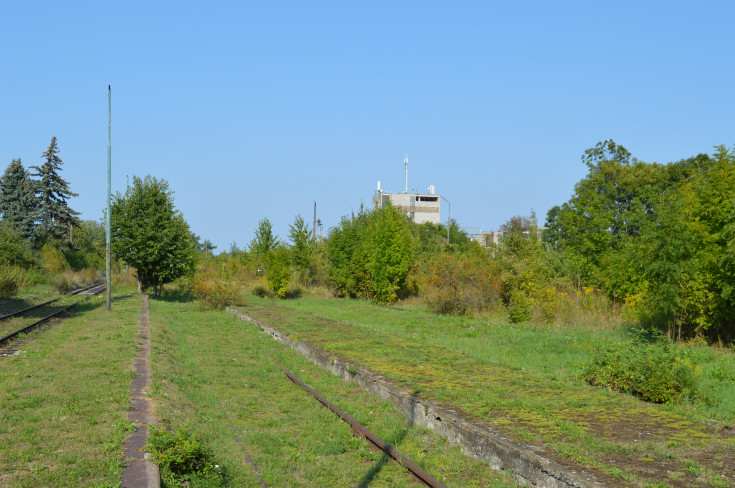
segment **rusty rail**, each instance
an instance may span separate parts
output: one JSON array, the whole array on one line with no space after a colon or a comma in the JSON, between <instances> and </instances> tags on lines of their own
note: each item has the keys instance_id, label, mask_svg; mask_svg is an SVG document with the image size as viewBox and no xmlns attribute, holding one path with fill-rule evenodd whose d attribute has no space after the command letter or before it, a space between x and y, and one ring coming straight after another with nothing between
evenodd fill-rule
<instances>
[{"instance_id":1,"label":"rusty rail","mask_svg":"<svg viewBox=\"0 0 735 488\"><path fill-rule=\"evenodd\" d=\"M284 373L289 379L307 391L320 402L340 417L351 426L353 430L367 439L374 445L408 468L414 476L427 485L433 488L447 488L446 486L426 472L421 468L359 423L353 418L326 399L291 373L276 363L276 364Z\"/></svg>"}]
</instances>

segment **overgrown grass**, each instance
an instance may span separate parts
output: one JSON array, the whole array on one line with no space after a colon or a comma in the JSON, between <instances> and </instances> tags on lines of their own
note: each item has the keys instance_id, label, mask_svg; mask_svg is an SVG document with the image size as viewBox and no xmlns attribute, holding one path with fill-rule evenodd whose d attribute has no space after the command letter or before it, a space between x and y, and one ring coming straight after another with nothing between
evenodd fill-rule
<instances>
[{"instance_id":1,"label":"overgrown grass","mask_svg":"<svg viewBox=\"0 0 735 488\"><path fill-rule=\"evenodd\" d=\"M643 486L671 472L686 473L679 479L665 481L672 486L687 486L703 480L712 487L735 477L735 436L722 425L701 420L716 417L732 423L735 412L726 410L734 391L729 374L733 353L690 348L687 353L709 363L702 366L702 376L718 383L723 397L709 396L710 403L689 403L682 406L656 406L632 397L589 386L578 378L583 364L590 360L599 346L630 342L629 334L623 329L597 330L590 327L574 329L492 323L482 320L439 316L419 310L382 307L360 301L302 299L285 303L247 297L246 311L287 332L296 339L303 340L402 382L422 395L448 403L524 442L540 445L573 464L584 465L632 485ZM685 469L687 462L701 461L703 474L697 477ZM658 452L652 463L645 461L647 451ZM713 456L719 456L723 461L712 462Z\"/></svg>"},{"instance_id":2,"label":"overgrown grass","mask_svg":"<svg viewBox=\"0 0 735 488\"><path fill-rule=\"evenodd\" d=\"M347 384L314 366L301 356L261 333L254 325L237 319L225 312L198 312L195 304L151 300L151 319L153 346L154 396L161 425L173 431L186 424L193 435L209 445L220 468L225 469L229 486L260 486L235 438L233 427L258 466L270 487L371 486L412 487L416 484L403 467L372 450L365 441L352 435L348 426L288 379L270 359L277 361L450 487L511 486L515 484L480 463L468 460L456 449L426 430L410 426L391 406L366 394L354 384Z\"/></svg>"},{"instance_id":3,"label":"overgrown grass","mask_svg":"<svg viewBox=\"0 0 735 488\"><path fill-rule=\"evenodd\" d=\"M136 349L135 341L141 303L135 295L117 295L113 303L113 313L106 312L102 298L93 298L85 305L80 306L77 314L37 335L23 346L24 353L0 359L0 487L119 487L122 470L122 447L125 434L132 426L126 420L130 384L132 377L131 365Z\"/></svg>"},{"instance_id":4,"label":"overgrown grass","mask_svg":"<svg viewBox=\"0 0 735 488\"><path fill-rule=\"evenodd\" d=\"M58 292L64 294L80 288L86 287L98 282L103 281L104 277L100 270L92 268L87 268L77 271L67 270L58 273L52 276L51 281Z\"/></svg>"},{"instance_id":5,"label":"overgrown grass","mask_svg":"<svg viewBox=\"0 0 735 488\"><path fill-rule=\"evenodd\" d=\"M441 316L430 312L418 301L403 303L398 307L386 307L359 300L326 300L319 297L307 297L284 305L417 342L432 344L452 349L480 360L500 364L510 368L537 371L553 379L574 381L582 375L587 365L592 362L600 349L628 347L639 340L642 331L607 322L598 328L594 323L594 314L584 309L578 312L579 317L589 317L577 326L541 326L533 324L509 324L503 314L481 318ZM700 343L678 346L680 359L699 367L696 386L700 396L686 399L681 405L668 406L686 415L692 415L701 420L711 419L735 423L735 350L712 348ZM588 294L588 300L596 301L595 294Z\"/></svg>"}]
</instances>

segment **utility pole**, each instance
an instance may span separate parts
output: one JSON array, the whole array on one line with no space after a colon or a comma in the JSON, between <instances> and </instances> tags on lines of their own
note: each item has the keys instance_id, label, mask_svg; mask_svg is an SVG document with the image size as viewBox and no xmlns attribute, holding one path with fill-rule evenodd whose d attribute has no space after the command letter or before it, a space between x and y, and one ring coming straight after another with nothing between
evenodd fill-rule
<instances>
[{"instance_id":1,"label":"utility pole","mask_svg":"<svg viewBox=\"0 0 735 488\"><path fill-rule=\"evenodd\" d=\"M108 84L108 132L107 155L107 205L106 238L106 284L107 288L106 297L106 310L111 311L111 88Z\"/></svg>"},{"instance_id":2,"label":"utility pole","mask_svg":"<svg viewBox=\"0 0 735 488\"><path fill-rule=\"evenodd\" d=\"M316 228L317 220L316 216L317 208L317 204L315 200L314 205L314 211L313 230L313 240L316 241L316 232L317 232Z\"/></svg>"}]
</instances>

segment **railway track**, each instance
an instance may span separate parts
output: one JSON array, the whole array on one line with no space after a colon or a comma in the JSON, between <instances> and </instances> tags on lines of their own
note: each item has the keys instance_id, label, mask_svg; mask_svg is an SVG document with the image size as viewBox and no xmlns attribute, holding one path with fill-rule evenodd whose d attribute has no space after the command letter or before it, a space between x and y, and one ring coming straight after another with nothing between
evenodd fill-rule
<instances>
[{"instance_id":1,"label":"railway track","mask_svg":"<svg viewBox=\"0 0 735 488\"><path fill-rule=\"evenodd\" d=\"M13 355L19 351L19 347L26 343L25 335L36 329L54 318L59 316L95 295L102 293L106 288L105 282L99 282L87 287L75 290L69 295L88 295L84 299L77 301L54 312L28 325L22 327L0 338L0 357ZM1 316L0 320L3 320L21 316L60 300L58 298L12 313Z\"/></svg>"},{"instance_id":2,"label":"railway track","mask_svg":"<svg viewBox=\"0 0 735 488\"><path fill-rule=\"evenodd\" d=\"M23 315L32 311L51 304L59 300L62 297L57 297L57 298L49 300L45 302L31 306L21 310L0 316L0 321ZM104 284L104 282L99 282L92 285L74 290L68 294L73 296L80 294L85 293L90 290L100 286Z\"/></svg>"},{"instance_id":3,"label":"railway track","mask_svg":"<svg viewBox=\"0 0 735 488\"><path fill-rule=\"evenodd\" d=\"M405 467L418 481L432 488L447 488L446 486L403 455L376 435L359 423L352 417L303 382L289 371L273 361L290 380L309 393L323 405L340 417L344 421L349 424L354 434L364 437L374 446L385 454L389 456ZM260 476L258 472L256 467L256 472Z\"/></svg>"},{"instance_id":4,"label":"railway track","mask_svg":"<svg viewBox=\"0 0 735 488\"><path fill-rule=\"evenodd\" d=\"M279 368L288 379L306 391L350 426L354 435L363 437L379 450L383 452L385 456L389 456L405 467L416 480L425 485L432 488L447 488L446 486L384 441L361 424L348 414L306 384L271 358L269 358L272 363ZM220 401L219 405L225 414L235 436L236 441L243 451L246 461L250 464L258 478L262 488L269 488L260 471L249 452L240 438L235 427L232 422L229 414Z\"/></svg>"}]
</instances>

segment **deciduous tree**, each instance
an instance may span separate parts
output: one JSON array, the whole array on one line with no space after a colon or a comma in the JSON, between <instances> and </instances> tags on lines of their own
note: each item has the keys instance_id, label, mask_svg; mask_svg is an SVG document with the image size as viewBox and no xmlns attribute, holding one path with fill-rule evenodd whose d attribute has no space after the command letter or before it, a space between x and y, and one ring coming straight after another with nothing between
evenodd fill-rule
<instances>
[{"instance_id":1,"label":"deciduous tree","mask_svg":"<svg viewBox=\"0 0 735 488\"><path fill-rule=\"evenodd\" d=\"M297 215L294 222L289 228L289 237L291 241L290 252L291 250L291 265L299 281L304 285L308 278L309 271L312 267L314 254L314 240L308 226L300 215Z\"/></svg>"},{"instance_id":2,"label":"deciduous tree","mask_svg":"<svg viewBox=\"0 0 735 488\"><path fill-rule=\"evenodd\" d=\"M142 288L152 287L155 295L160 294L161 286L194 270L196 251L189 227L182 214L174 208L173 192L169 190L169 184L163 179L157 179L149 175L144 178L134 177L133 182L124 195L117 193L113 202L111 223L113 238L113 250L117 256L136 269Z\"/></svg>"}]
</instances>

